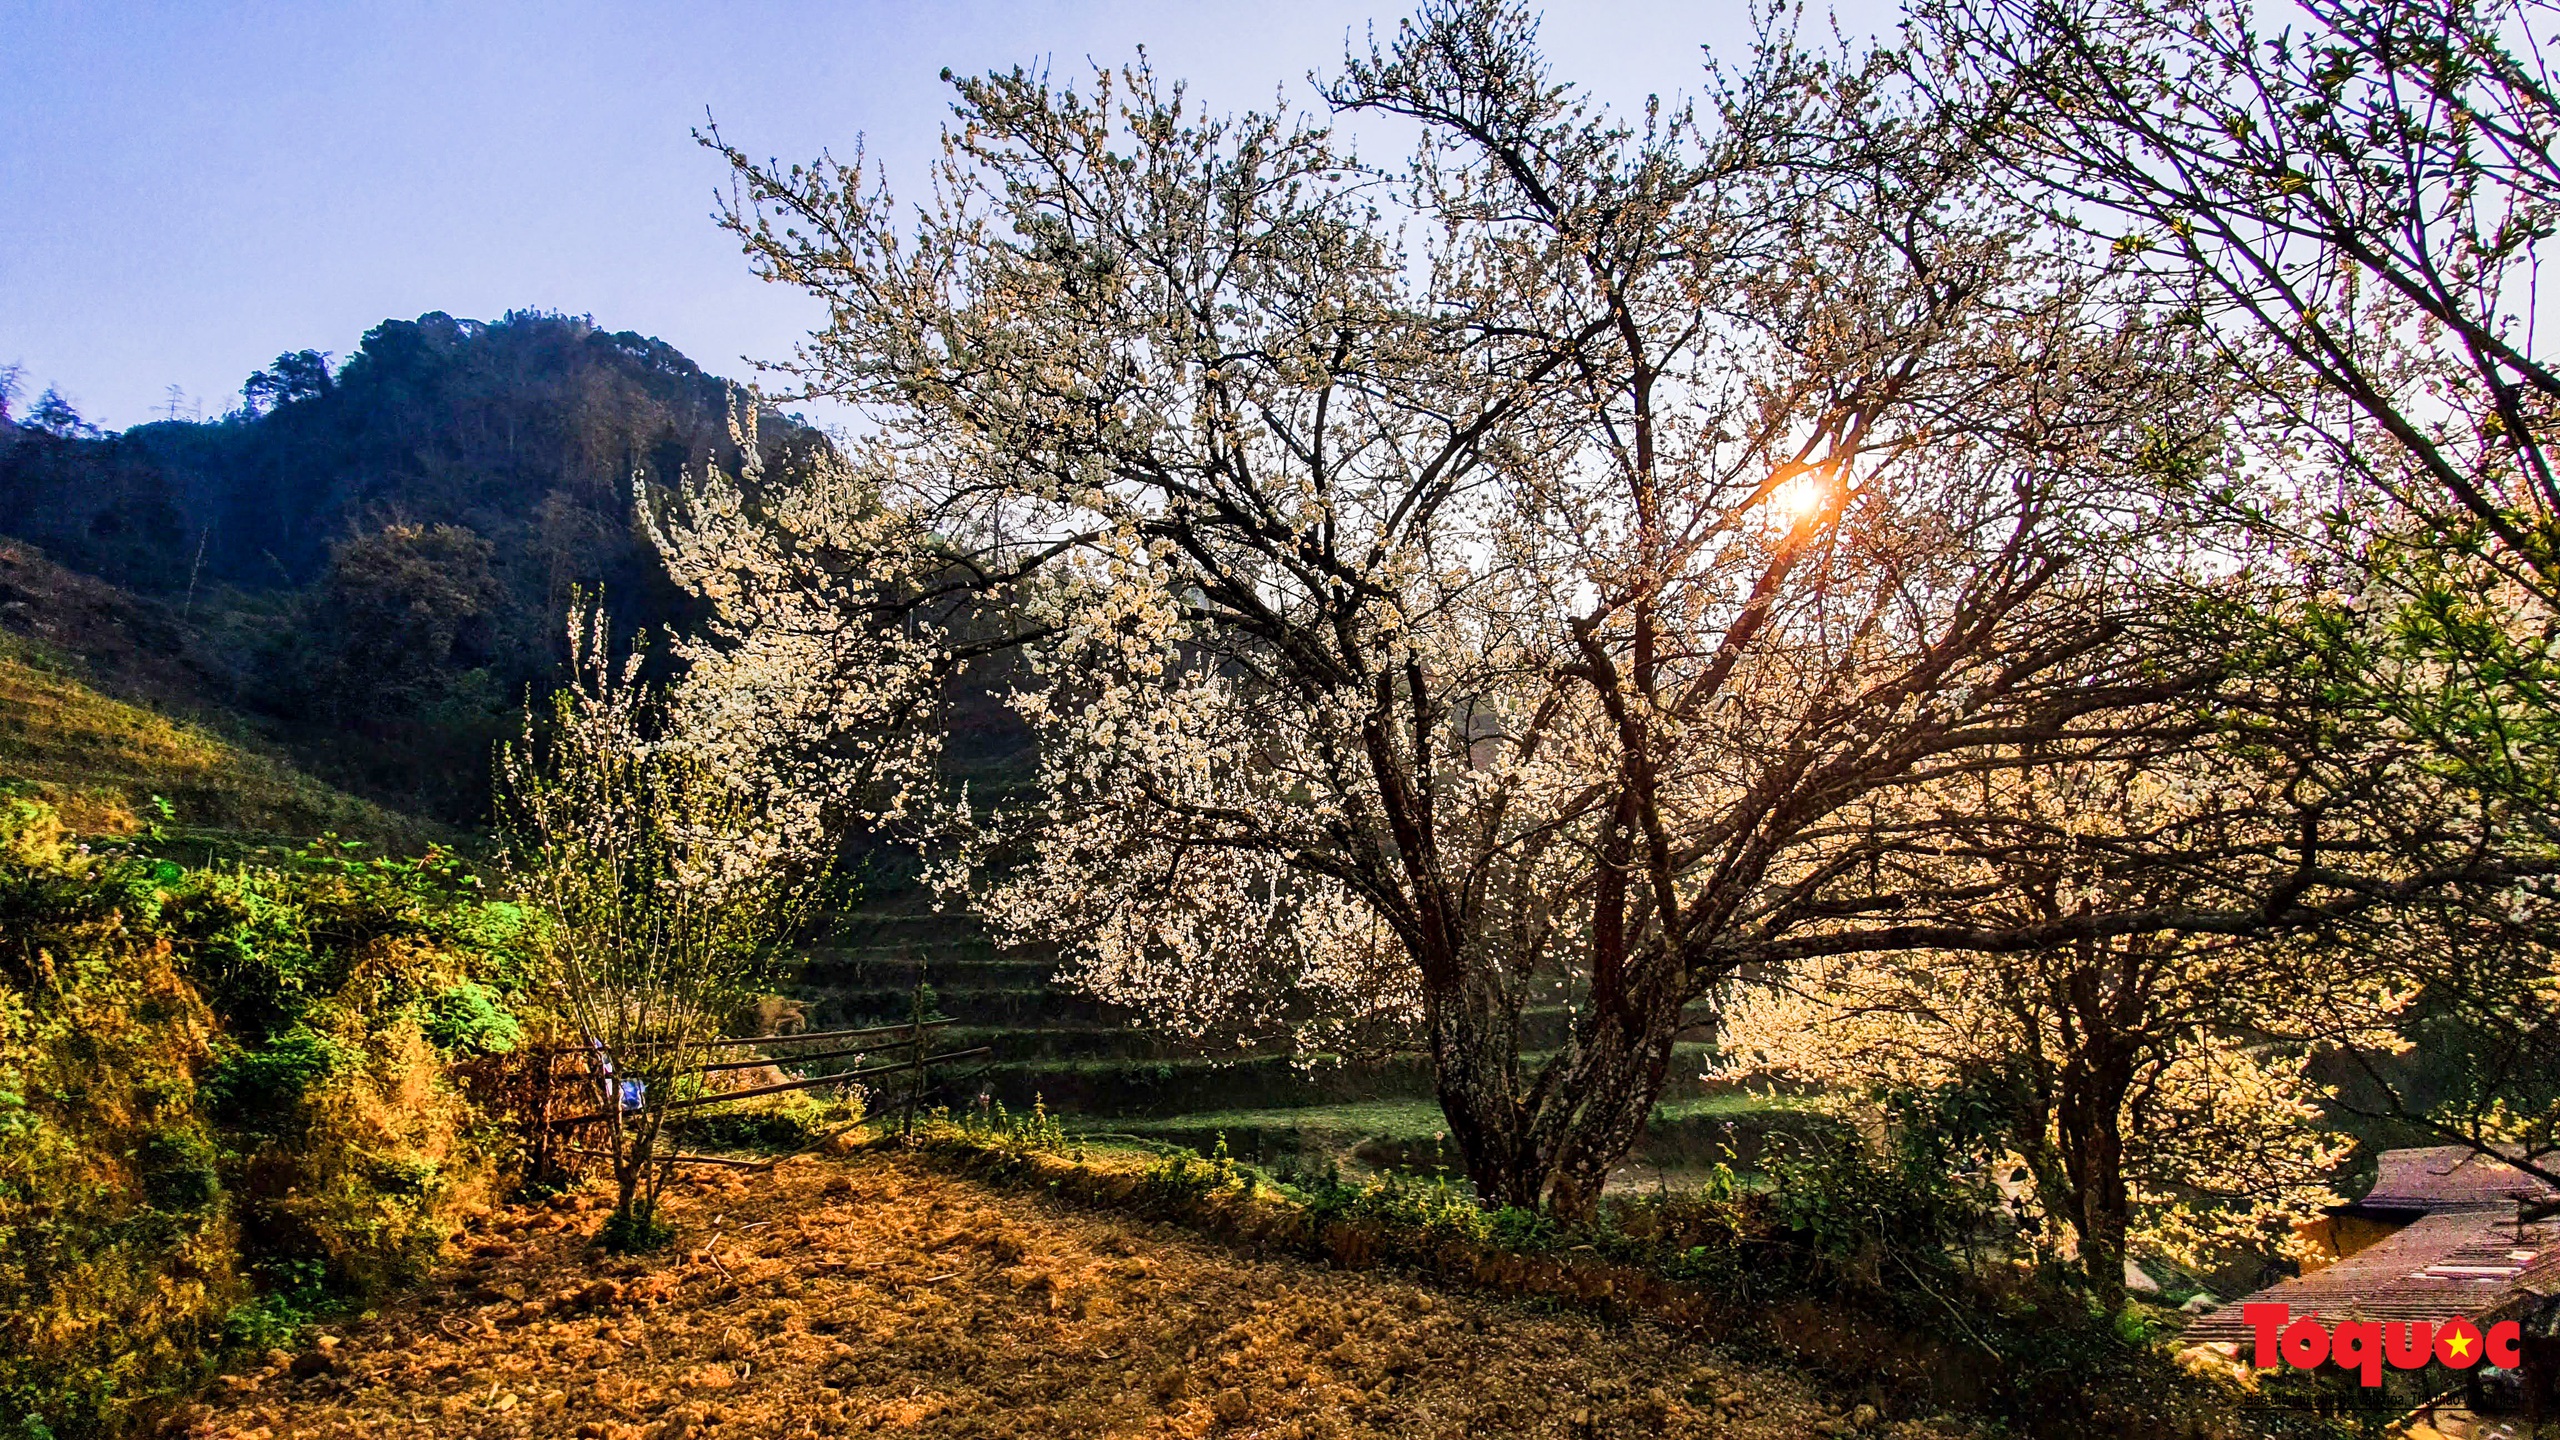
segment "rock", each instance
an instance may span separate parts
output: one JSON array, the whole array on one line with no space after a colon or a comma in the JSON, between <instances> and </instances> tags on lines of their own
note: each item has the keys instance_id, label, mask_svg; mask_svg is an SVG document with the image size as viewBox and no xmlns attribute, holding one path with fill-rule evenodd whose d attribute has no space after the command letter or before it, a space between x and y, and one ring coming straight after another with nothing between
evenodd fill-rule
<instances>
[{"instance_id":1,"label":"rock","mask_svg":"<svg viewBox=\"0 0 2560 1440\"><path fill-rule=\"evenodd\" d=\"M2183 1312L2193 1315L2202 1315L2211 1313L2223 1307L2219 1299L2207 1292L2199 1292L2184 1302L2180 1307Z\"/></svg>"},{"instance_id":2,"label":"rock","mask_svg":"<svg viewBox=\"0 0 2560 1440\"><path fill-rule=\"evenodd\" d=\"M289 1373L295 1380L307 1380L328 1374L336 1367L333 1358L325 1351L315 1350L294 1358L289 1367Z\"/></svg>"},{"instance_id":3,"label":"rock","mask_svg":"<svg viewBox=\"0 0 2560 1440\"><path fill-rule=\"evenodd\" d=\"M2128 1259L2123 1262L2124 1285L2129 1292L2137 1295L2156 1296L2160 1293L2160 1285L2151 1276L2132 1260Z\"/></svg>"}]
</instances>

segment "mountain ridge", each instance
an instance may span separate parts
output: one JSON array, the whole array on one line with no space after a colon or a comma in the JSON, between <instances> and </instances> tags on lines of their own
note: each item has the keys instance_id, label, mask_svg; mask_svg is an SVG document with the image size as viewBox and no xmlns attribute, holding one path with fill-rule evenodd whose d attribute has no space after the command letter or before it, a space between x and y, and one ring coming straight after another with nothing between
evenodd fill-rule
<instances>
[{"instance_id":1,"label":"mountain ridge","mask_svg":"<svg viewBox=\"0 0 2560 1440\"><path fill-rule=\"evenodd\" d=\"M213 421L164 420L102 433L53 396L14 419L0 408L0 533L20 543L0 564L0 627L82 662L108 691L179 714L240 714L327 782L448 823L475 824L486 811L489 747L512 729L523 698L556 680L568 610L578 592L603 594L619 630L686 625L696 605L669 580L635 513L634 495L704 464L737 465L745 393L661 341L573 316L521 309L484 323L437 312L375 325L341 365L317 351L290 352L246 380L239 408ZM826 437L796 419L756 407L749 440L769 462L828 446Z\"/></svg>"}]
</instances>

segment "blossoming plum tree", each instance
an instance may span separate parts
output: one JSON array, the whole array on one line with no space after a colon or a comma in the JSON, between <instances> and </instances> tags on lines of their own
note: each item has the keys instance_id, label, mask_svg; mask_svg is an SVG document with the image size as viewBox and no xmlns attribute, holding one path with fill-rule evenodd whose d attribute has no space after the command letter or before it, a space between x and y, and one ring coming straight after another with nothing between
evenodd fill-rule
<instances>
[{"instance_id":1,"label":"blossoming plum tree","mask_svg":"<svg viewBox=\"0 0 2560 1440\"><path fill-rule=\"evenodd\" d=\"M2407 991L2369 969L2325 963L2316 946L2163 929L2039 948L1851 953L1798 963L1780 983L1742 989L1727 1016L1727 1066L1806 1082L1835 1095L1967 1097L1987 1116L1987 1138L2010 1151L2023 1206L2050 1236L2067 1225L2094 1295L2120 1305L2129 1246L2198 1266L2235 1246L2262 1248L2332 1199L2326 1181L2350 1142L2323 1122L2335 1089L2312 1078L2313 1056L2339 1044L2388 1046ZM2021 926L2081 913L2235 906L2217 857L2265 843L2253 833L2285 809L2259 792L2264 776L2200 750L2133 766L2086 762L2017 771L1931 798L1969 813L1962 835L1915 833L1896 865L1933 875L1948 892L1997 896L1983 905ZM1978 844L2008 829L2012 843ZM2021 830L2047 838L2014 844Z\"/></svg>"},{"instance_id":2,"label":"blossoming plum tree","mask_svg":"<svg viewBox=\"0 0 2560 1440\"><path fill-rule=\"evenodd\" d=\"M764 804L756 775L693 743L668 717L662 694L641 677L639 655L614 660L602 606L589 602L570 626L571 683L526 715L523 735L499 753L497 824L502 868L511 888L540 918L534 931L554 995L579 1044L588 1099L603 1122L619 1196L606 1239L626 1249L649 1249L666 1236L655 1209L668 1171L659 1143L677 1086L697 1071L730 1015L767 984L789 936L818 892L824 871L790 821Z\"/></svg>"},{"instance_id":3,"label":"blossoming plum tree","mask_svg":"<svg viewBox=\"0 0 2560 1440\"><path fill-rule=\"evenodd\" d=\"M2560 459L2554 452L2560 381L2537 317L2540 274L2560 243L2560 95L2548 81L2558 13L2546 0L2309 0L2269 7L2219 0L1928 0L1913 7L1906 73L1973 119L1989 160L2143 282L2126 294L2209 345L2247 398L2258 480L2224 496L2239 523L2323 575L2330 601L2270 617L2324 659L2331 726L2406 744L2404 764L2469 791L2451 824L2408 817L2396 793L2358 817L2331 806L2325 824L2442 868L2446 854L2468 851L2475 881L2437 891L2349 964L2389 967L2426 990L2408 1015L2422 1052L2414 1069L2384 1051L2355 1050L2365 1082L2346 1104L2560 1177L2560 971L2551 921L2560 771Z\"/></svg>"},{"instance_id":4,"label":"blossoming plum tree","mask_svg":"<svg viewBox=\"0 0 2560 1440\"><path fill-rule=\"evenodd\" d=\"M1293 1033L1310 1045L1418 1033L1467 1171L1487 1200L1586 1214L1662 1092L1703 1000L1752 967L1932 947L2035 953L2198 927L2254 935L2286 920L2284 826L2250 832L2206 911L2128 893L2054 915L2002 906L2008 891L1893 863L1919 825L1983 848L2051 848L2050 835L1911 808L1946 784L2187 745L2231 669L2185 592L2245 605L2250 572L2197 566L2164 491L2213 456L2214 394L2191 384L2182 338L2098 304L2097 280L2055 267L2039 227L1966 166L1962 139L1878 88L1875 71L1771 41L1699 111L1660 104L1623 123L1549 78L1526 16L1502 5L1431 5L1327 87L1333 107L1401 117L1423 137L1402 171L1363 166L1316 122L1259 114L1206 119L1142 64L1069 89L1022 71L964 80L930 204L902 212L863 162L760 163L719 139L740 184L729 219L762 272L821 296L831 315L794 364L805 389L862 407L871 464L992 648L1019 648L1014 704L1041 740L1035 802L951 810L969 840L945 859L1002 932L1063 944L1084 984L1196 1032ZM827 705L776 716L827 734Z\"/></svg>"}]
</instances>

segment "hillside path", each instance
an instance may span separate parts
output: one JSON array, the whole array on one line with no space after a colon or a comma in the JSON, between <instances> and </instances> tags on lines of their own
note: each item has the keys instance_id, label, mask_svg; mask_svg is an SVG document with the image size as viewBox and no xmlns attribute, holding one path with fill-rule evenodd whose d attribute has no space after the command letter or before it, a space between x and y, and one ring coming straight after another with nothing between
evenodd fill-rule
<instances>
[{"instance_id":1,"label":"hillside path","mask_svg":"<svg viewBox=\"0 0 2560 1440\"><path fill-rule=\"evenodd\" d=\"M991 1189L890 1153L794 1160L763 1174L718 1173L672 1191L668 1208L684 1237L664 1256L609 1261L588 1248L604 1205L592 1192L494 1215L428 1288L254 1375L229 1377L185 1429L204 1440L424 1436L677 1440L818 1435L1308 1437L1717 1436L1745 1440L1848 1432L1800 1381L1643 1326L1617 1326L1434 1289L1385 1272L1344 1272L1296 1259L1261 1259L1167 1226Z\"/></svg>"}]
</instances>

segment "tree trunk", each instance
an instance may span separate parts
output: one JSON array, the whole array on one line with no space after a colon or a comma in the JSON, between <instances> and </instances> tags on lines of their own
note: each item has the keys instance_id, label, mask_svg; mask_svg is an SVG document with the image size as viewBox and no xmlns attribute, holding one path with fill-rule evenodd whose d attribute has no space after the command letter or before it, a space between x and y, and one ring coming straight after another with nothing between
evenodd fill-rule
<instances>
[{"instance_id":1,"label":"tree trunk","mask_svg":"<svg viewBox=\"0 0 2560 1440\"><path fill-rule=\"evenodd\" d=\"M1643 1003L1593 1014L1577 1029L1576 1042L1525 1085L1521 1074L1518 1005L1480 974L1464 975L1457 994L1432 997L1428 1016L1438 1097L1479 1198L1489 1204L1544 1210L1566 1220L1587 1221L1595 1215L1607 1177L1634 1147L1667 1081L1672 1048L1682 1023L1682 1006L1666 987Z\"/></svg>"},{"instance_id":2,"label":"tree trunk","mask_svg":"<svg viewBox=\"0 0 2560 1440\"><path fill-rule=\"evenodd\" d=\"M656 1205L664 1184L665 1166L655 1163L664 1113L653 1106L634 1112L623 1108L622 1071L609 1069L594 1074L603 1102L607 1138L617 1190L615 1215L622 1243L628 1244L654 1233ZM653 1079L645 1093L663 1101L664 1093Z\"/></svg>"},{"instance_id":3,"label":"tree trunk","mask_svg":"<svg viewBox=\"0 0 2560 1440\"><path fill-rule=\"evenodd\" d=\"M2069 1216L2077 1238L2084 1271L2092 1296L2110 1316L2120 1311L2126 1301L2125 1270L2130 1204L2123 1171L2122 1104L2130 1083L2130 1067L2111 1058L2101 1063L2074 1065L2075 1074L2067 1074L2056 1110L2073 1203Z\"/></svg>"}]
</instances>

